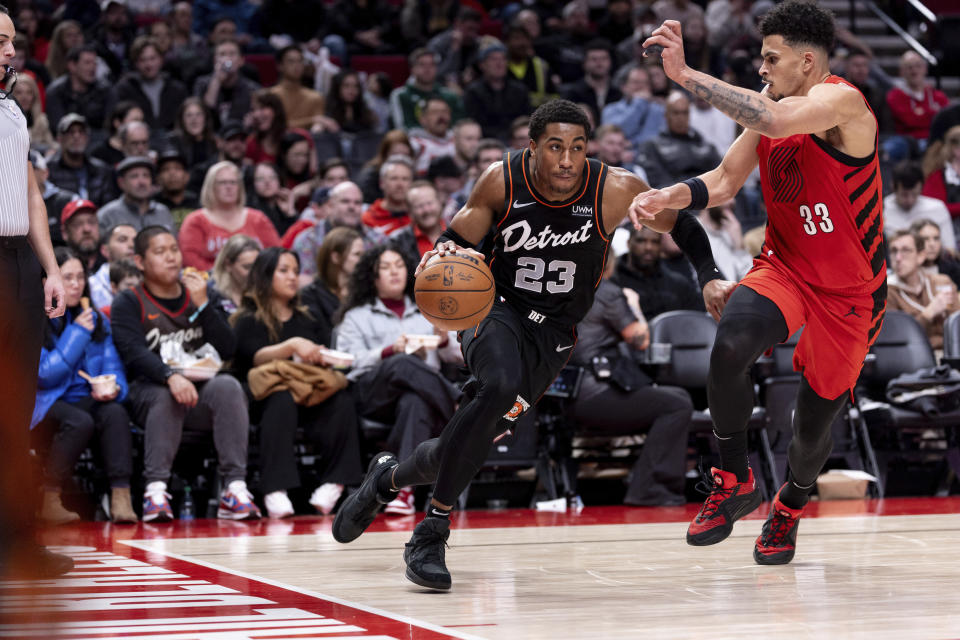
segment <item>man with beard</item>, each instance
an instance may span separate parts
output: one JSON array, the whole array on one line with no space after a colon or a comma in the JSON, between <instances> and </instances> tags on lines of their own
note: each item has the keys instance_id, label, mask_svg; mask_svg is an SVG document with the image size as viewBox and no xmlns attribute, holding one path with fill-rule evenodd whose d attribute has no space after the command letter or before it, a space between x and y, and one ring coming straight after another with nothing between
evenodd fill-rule
<instances>
[{"instance_id":1,"label":"man with beard","mask_svg":"<svg viewBox=\"0 0 960 640\"><path fill-rule=\"evenodd\" d=\"M61 217L61 226L66 244L77 254L84 263L88 273L94 273L105 261L99 251L100 235L97 219L97 206L89 200L79 199L70 202L64 207Z\"/></svg>"},{"instance_id":2,"label":"man with beard","mask_svg":"<svg viewBox=\"0 0 960 640\"><path fill-rule=\"evenodd\" d=\"M168 208L152 199L154 188L153 182L154 166L150 158L133 156L125 159L117 166L117 180L123 195L103 206L98 213L101 228L104 232L118 224L129 224L139 231L148 226L160 225L172 233L176 230L174 220Z\"/></svg>"},{"instance_id":3,"label":"man with beard","mask_svg":"<svg viewBox=\"0 0 960 640\"><path fill-rule=\"evenodd\" d=\"M442 206L437 189L429 181L416 181L407 192L407 200L411 224L394 232L389 236L404 253L408 254L413 261L419 261L423 254L432 249L440 235L446 227L442 218Z\"/></svg>"}]
</instances>

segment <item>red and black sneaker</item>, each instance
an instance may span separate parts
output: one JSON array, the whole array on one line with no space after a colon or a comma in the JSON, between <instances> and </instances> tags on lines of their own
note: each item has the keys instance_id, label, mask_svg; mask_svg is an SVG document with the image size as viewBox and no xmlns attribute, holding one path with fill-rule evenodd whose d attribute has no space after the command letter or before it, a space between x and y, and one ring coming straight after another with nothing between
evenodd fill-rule
<instances>
[{"instance_id":1,"label":"red and black sneaker","mask_svg":"<svg viewBox=\"0 0 960 640\"><path fill-rule=\"evenodd\" d=\"M704 546L719 543L730 535L735 521L745 516L757 508L761 503L762 499L756 485L752 469L749 470L749 479L745 482L737 482L736 474L713 467L711 471L710 484L708 484L709 494L699 512L688 528L686 539L688 544L695 546Z\"/></svg>"},{"instance_id":2,"label":"red and black sneaker","mask_svg":"<svg viewBox=\"0 0 960 640\"><path fill-rule=\"evenodd\" d=\"M784 505L779 499L781 488L773 502L770 513L756 542L754 552L754 558L757 563L763 565L776 565L789 563L794 558L798 524L804 508L792 509Z\"/></svg>"}]
</instances>

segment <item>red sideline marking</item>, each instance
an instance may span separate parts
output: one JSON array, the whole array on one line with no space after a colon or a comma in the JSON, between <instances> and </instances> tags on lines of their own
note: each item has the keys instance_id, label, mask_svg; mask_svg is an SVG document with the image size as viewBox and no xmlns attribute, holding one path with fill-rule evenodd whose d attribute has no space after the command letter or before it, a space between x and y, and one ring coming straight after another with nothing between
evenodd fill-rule
<instances>
[{"instance_id":1,"label":"red sideline marking","mask_svg":"<svg viewBox=\"0 0 960 640\"><path fill-rule=\"evenodd\" d=\"M69 638L133 637L172 640L238 640L307 637L428 640L471 637L455 631L447 633L440 627L341 601L329 600L245 575L237 575L190 561L121 544L91 546L65 545L53 549L71 555L77 564L73 572L55 581L0 582L0 636L49 638L69 630Z\"/></svg>"}]
</instances>

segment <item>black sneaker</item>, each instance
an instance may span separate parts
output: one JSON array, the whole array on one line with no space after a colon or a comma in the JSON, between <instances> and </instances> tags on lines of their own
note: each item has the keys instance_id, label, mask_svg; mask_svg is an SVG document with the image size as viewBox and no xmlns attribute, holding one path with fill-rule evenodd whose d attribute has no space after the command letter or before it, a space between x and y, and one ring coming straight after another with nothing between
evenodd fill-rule
<instances>
[{"instance_id":1,"label":"black sneaker","mask_svg":"<svg viewBox=\"0 0 960 640\"><path fill-rule=\"evenodd\" d=\"M374 457L368 468L367 474L358 490L346 498L336 515L332 529L333 536L338 542L348 543L359 537L374 520L382 504L388 503L393 497L383 497L378 494L377 485L381 475L400 464L395 456L388 452L381 452Z\"/></svg>"},{"instance_id":2,"label":"black sneaker","mask_svg":"<svg viewBox=\"0 0 960 640\"><path fill-rule=\"evenodd\" d=\"M448 591L451 587L451 577L445 565L445 551L450 533L449 519L428 517L417 525L410 541L405 545L404 560L407 565L405 574L407 579L422 587Z\"/></svg>"}]
</instances>

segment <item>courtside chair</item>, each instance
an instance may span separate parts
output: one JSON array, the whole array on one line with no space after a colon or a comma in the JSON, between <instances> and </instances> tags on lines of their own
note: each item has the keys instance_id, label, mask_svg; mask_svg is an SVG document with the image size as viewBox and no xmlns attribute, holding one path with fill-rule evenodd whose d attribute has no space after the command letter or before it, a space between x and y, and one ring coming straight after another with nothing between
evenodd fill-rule
<instances>
[{"instance_id":1,"label":"courtside chair","mask_svg":"<svg viewBox=\"0 0 960 640\"><path fill-rule=\"evenodd\" d=\"M658 364L655 379L658 384L680 386L691 392L695 399L705 397L711 354L717 331L717 322L706 312L687 310L679 310L662 313L650 321L651 344L671 344L669 362ZM749 457L765 499L771 499L778 488L777 480L779 476L766 429L766 412L763 407L754 405L748 425L748 433L751 441ZM708 409L694 411L690 433L701 438L708 438L712 447L714 425Z\"/></svg>"}]
</instances>

